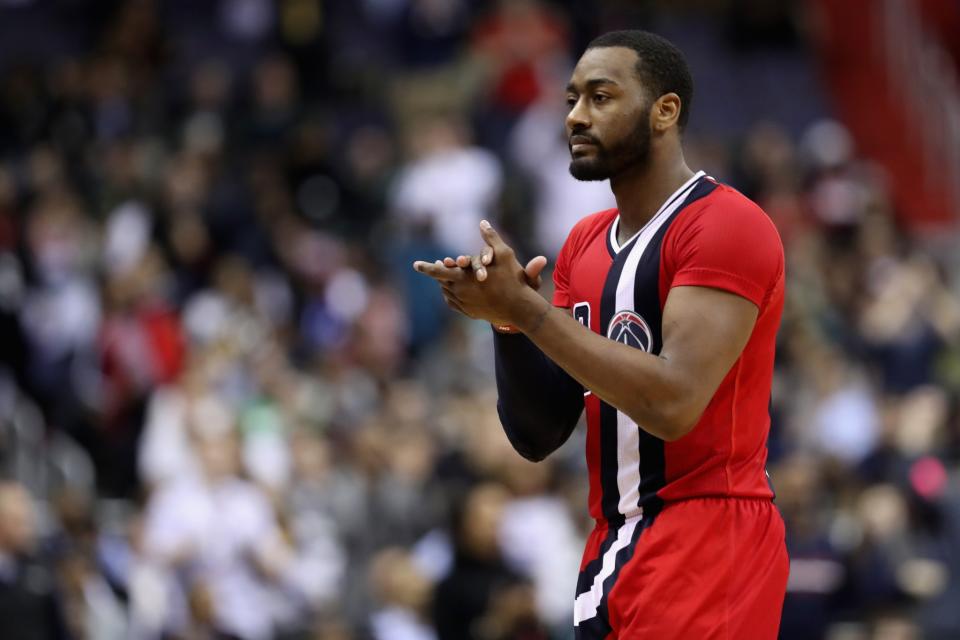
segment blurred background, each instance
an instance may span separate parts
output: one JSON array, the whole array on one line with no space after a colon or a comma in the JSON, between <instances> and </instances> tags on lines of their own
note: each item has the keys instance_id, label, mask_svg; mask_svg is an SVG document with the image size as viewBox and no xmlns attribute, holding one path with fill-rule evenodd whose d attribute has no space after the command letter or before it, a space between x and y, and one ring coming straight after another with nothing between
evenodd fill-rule
<instances>
[{"instance_id":1,"label":"blurred background","mask_svg":"<svg viewBox=\"0 0 960 640\"><path fill-rule=\"evenodd\" d=\"M788 259L788 302L779 339L769 453L792 560L782 639L895 640L960 638L960 255L956 247L960 189L960 5L951 0L688 0L667 2L556 0L0 0L0 637L100 639L533 640L571 638L572 599L587 521L582 431L544 464L530 464L511 451L495 414L490 327L456 318L409 263L477 249L480 218L499 224L522 256L554 255L576 219L614 203L605 183L578 183L568 176L562 88L587 41L608 29L647 28L666 36L686 52L695 78L695 98L685 144L688 161L760 202L780 229Z\"/></svg>"}]
</instances>

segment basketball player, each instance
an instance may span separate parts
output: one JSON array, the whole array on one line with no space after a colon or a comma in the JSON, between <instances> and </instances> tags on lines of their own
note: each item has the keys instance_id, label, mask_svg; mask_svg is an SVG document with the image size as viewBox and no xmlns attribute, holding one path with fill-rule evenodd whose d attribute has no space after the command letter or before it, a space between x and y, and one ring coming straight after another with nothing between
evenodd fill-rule
<instances>
[{"instance_id":1,"label":"basketball player","mask_svg":"<svg viewBox=\"0 0 960 640\"><path fill-rule=\"evenodd\" d=\"M573 228L556 261L553 306L534 290L546 260L540 256L524 267L494 229L484 221L480 231L486 246L480 255L413 264L417 270L438 280L451 308L512 332L495 334L498 409L506 432L516 450L531 460L541 460L566 440L585 408L588 426L586 448L590 483L589 510L597 524L587 542L577 586L574 614L576 638L773 640L777 635L788 570L783 527L765 471L768 412L776 336L784 299L784 256L777 230L762 210L740 193L685 165L680 138L690 114L692 81L683 55L666 40L641 30L607 33L592 42L577 64L567 88L570 171L578 180L610 180L618 208L587 216Z\"/></svg>"}]
</instances>

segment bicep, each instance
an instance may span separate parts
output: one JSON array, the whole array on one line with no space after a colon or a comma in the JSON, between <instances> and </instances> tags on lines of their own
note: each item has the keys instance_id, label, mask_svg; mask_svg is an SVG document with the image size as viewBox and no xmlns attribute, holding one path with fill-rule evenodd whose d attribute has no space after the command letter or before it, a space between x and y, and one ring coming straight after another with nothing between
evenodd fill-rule
<instances>
[{"instance_id":1,"label":"bicep","mask_svg":"<svg viewBox=\"0 0 960 640\"><path fill-rule=\"evenodd\" d=\"M677 379L684 380L685 391L698 417L709 403L715 392L742 352L750 337L758 315L758 308L754 303L739 295L718 289L698 286L676 286L670 290L665 304L662 323L663 337L662 358L668 361Z\"/></svg>"}]
</instances>

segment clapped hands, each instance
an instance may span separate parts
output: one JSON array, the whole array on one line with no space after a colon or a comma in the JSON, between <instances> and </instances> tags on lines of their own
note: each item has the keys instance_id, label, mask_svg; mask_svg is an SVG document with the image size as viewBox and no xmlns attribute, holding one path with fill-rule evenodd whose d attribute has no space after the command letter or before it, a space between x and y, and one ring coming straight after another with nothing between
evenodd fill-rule
<instances>
[{"instance_id":1,"label":"clapped hands","mask_svg":"<svg viewBox=\"0 0 960 640\"><path fill-rule=\"evenodd\" d=\"M552 306L536 292L541 283L541 274L547 263L545 256L536 256L523 267L513 251L486 220L480 222L480 232L485 246L477 255L450 257L433 262L417 261L413 264L414 269L437 280L442 290L445 301L451 308L469 317L486 320L499 328L512 327L526 332L538 325Z\"/></svg>"}]
</instances>

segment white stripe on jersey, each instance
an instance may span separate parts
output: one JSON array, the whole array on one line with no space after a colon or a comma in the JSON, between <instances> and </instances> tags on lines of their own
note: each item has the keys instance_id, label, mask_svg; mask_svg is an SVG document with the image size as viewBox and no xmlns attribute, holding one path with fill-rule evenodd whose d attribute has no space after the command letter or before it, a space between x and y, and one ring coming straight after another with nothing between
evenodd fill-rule
<instances>
[{"instance_id":1,"label":"white stripe on jersey","mask_svg":"<svg viewBox=\"0 0 960 640\"><path fill-rule=\"evenodd\" d=\"M700 170L668 198L657 212L635 236L636 241L630 249L617 284L615 314L621 311L635 309L634 283L639 262L652 239L674 212L682 206L699 179L706 174ZM638 513L641 476L639 444L639 427L630 417L618 410L617 415L617 480L619 495L618 511L625 516L633 516ZM619 217L611 227L615 236L615 229L619 222Z\"/></svg>"},{"instance_id":2,"label":"white stripe on jersey","mask_svg":"<svg viewBox=\"0 0 960 640\"><path fill-rule=\"evenodd\" d=\"M590 590L580 594L576 598L574 606L574 626L579 625L582 621L587 620L596 616L603 596L603 582L612 575L616 567L616 557L617 553L628 546L632 540L634 531L643 516L639 515L625 521L617 531L617 538L603 556L601 569L595 577Z\"/></svg>"},{"instance_id":3,"label":"white stripe on jersey","mask_svg":"<svg viewBox=\"0 0 960 640\"><path fill-rule=\"evenodd\" d=\"M681 193L689 189L702 177L706 176L706 172L702 170L697 172L686 182L665 200L664 203L658 211L644 226L626 241L624 243L623 247L639 235L649 226L656 223L656 221L660 215L667 207L671 207L671 213L674 209L671 206ZM622 248L617 239L620 221L619 213L611 225L610 230L610 243L617 254ZM684 194L684 199L689 194Z\"/></svg>"}]
</instances>

